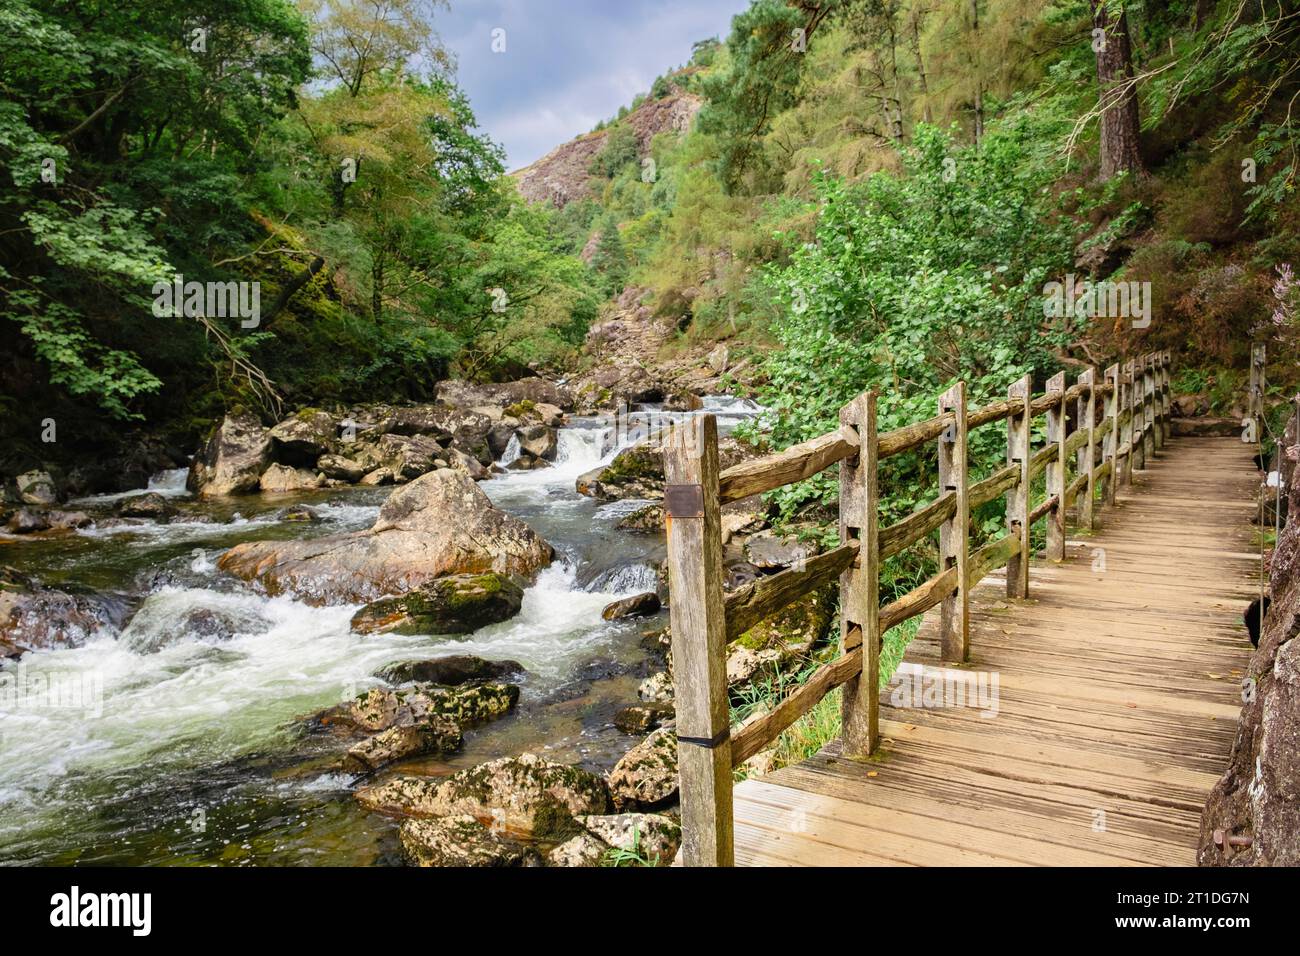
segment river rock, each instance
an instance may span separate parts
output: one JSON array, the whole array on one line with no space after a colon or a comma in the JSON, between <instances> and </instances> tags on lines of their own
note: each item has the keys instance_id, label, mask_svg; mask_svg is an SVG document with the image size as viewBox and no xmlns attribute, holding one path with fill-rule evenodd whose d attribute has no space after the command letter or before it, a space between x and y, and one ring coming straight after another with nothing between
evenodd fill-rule
<instances>
[{"instance_id":1,"label":"river rock","mask_svg":"<svg viewBox=\"0 0 1300 956\"><path fill-rule=\"evenodd\" d=\"M383 731L392 727L419 725L432 716L448 717L461 726L469 726L495 719L511 711L518 704L519 687L511 684L486 684L449 688L428 684L417 684L409 687L393 688L373 688L342 707L328 711L320 717L324 723L344 723L369 732Z\"/></svg>"},{"instance_id":2,"label":"river rock","mask_svg":"<svg viewBox=\"0 0 1300 956\"><path fill-rule=\"evenodd\" d=\"M125 498L119 501L113 511L120 517L143 518L165 523L176 513L175 507L162 495L155 492L151 492Z\"/></svg>"},{"instance_id":3,"label":"river rock","mask_svg":"<svg viewBox=\"0 0 1300 956\"><path fill-rule=\"evenodd\" d=\"M21 535L37 533L48 530L52 527L48 513L34 508L18 508L10 515L5 528L12 534Z\"/></svg>"},{"instance_id":4,"label":"river rock","mask_svg":"<svg viewBox=\"0 0 1300 956\"><path fill-rule=\"evenodd\" d=\"M377 486L393 484L395 480L395 476L391 468L384 467L380 467L368 472L357 482L363 486Z\"/></svg>"},{"instance_id":5,"label":"river rock","mask_svg":"<svg viewBox=\"0 0 1300 956\"><path fill-rule=\"evenodd\" d=\"M453 719L439 715L430 715L417 722L390 727L357 743L347 751L344 767L361 772L373 771L394 762L418 756L450 754L460 750L463 744L461 729Z\"/></svg>"},{"instance_id":6,"label":"river rock","mask_svg":"<svg viewBox=\"0 0 1300 956\"><path fill-rule=\"evenodd\" d=\"M457 686L474 681L494 680L525 672L524 668L519 662L511 660L493 661L470 655L452 655L440 658L395 662L380 669L374 676L391 684L402 684L412 682L430 683L445 686Z\"/></svg>"},{"instance_id":7,"label":"river rock","mask_svg":"<svg viewBox=\"0 0 1300 956\"><path fill-rule=\"evenodd\" d=\"M322 476L310 470L292 467L276 463L269 466L260 478L260 488L265 493L292 493L319 489L323 483Z\"/></svg>"},{"instance_id":8,"label":"river rock","mask_svg":"<svg viewBox=\"0 0 1300 956\"><path fill-rule=\"evenodd\" d=\"M439 819L413 819L404 821L399 831L400 840L407 862L420 867L517 867L537 864L536 851L498 835L467 814Z\"/></svg>"},{"instance_id":9,"label":"river rock","mask_svg":"<svg viewBox=\"0 0 1300 956\"><path fill-rule=\"evenodd\" d=\"M438 385L437 396L440 402L462 408L489 405L508 406L530 400L534 405L549 404L564 409L573 408L573 397L567 389L541 377L531 377L508 383L486 384L476 384L458 380L447 380Z\"/></svg>"},{"instance_id":10,"label":"river rock","mask_svg":"<svg viewBox=\"0 0 1300 956\"><path fill-rule=\"evenodd\" d=\"M676 855L681 842L681 826L670 817L660 814L638 813L622 813L609 815L576 817L577 822L588 832L607 846L635 853L656 865L668 866Z\"/></svg>"},{"instance_id":11,"label":"river rock","mask_svg":"<svg viewBox=\"0 0 1300 956\"><path fill-rule=\"evenodd\" d=\"M301 541L263 541L242 543L221 556L218 567L245 580L256 580L269 594L292 593L312 604L368 603L384 596L409 592L446 575L491 572L528 577L551 562L554 550L523 522L493 507L489 499L470 478L450 468L426 475L392 493L382 507L377 522L368 530Z\"/></svg>"},{"instance_id":12,"label":"river rock","mask_svg":"<svg viewBox=\"0 0 1300 956\"><path fill-rule=\"evenodd\" d=\"M457 448L453 447L448 449L446 453L448 466L462 472L475 481L483 480L489 477L489 471L477 458Z\"/></svg>"},{"instance_id":13,"label":"river rock","mask_svg":"<svg viewBox=\"0 0 1300 956\"><path fill-rule=\"evenodd\" d=\"M346 456L337 454L324 454L317 460L316 468L328 478L354 483L360 480L369 470L366 465Z\"/></svg>"},{"instance_id":14,"label":"river rock","mask_svg":"<svg viewBox=\"0 0 1300 956\"><path fill-rule=\"evenodd\" d=\"M276 520L284 522L314 524L319 523L323 520L317 511L308 506L299 504L284 508L276 513Z\"/></svg>"},{"instance_id":15,"label":"river rock","mask_svg":"<svg viewBox=\"0 0 1300 956\"><path fill-rule=\"evenodd\" d=\"M360 633L445 634L469 633L487 625L509 619L519 612L523 598L523 588L507 576L489 572L482 574L465 574L443 577L399 596L371 603L357 612L351 622L352 629Z\"/></svg>"},{"instance_id":16,"label":"river rock","mask_svg":"<svg viewBox=\"0 0 1300 956\"><path fill-rule=\"evenodd\" d=\"M24 504L47 507L58 503L58 491L55 481L48 471L34 470L18 475L16 479L16 487L20 501Z\"/></svg>"},{"instance_id":17,"label":"river rock","mask_svg":"<svg viewBox=\"0 0 1300 956\"><path fill-rule=\"evenodd\" d=\"M630 617L653 615L659 611L661 607L660 598L656 592L650 591L613 602L603 609L602 616L605 620L617 620Z\"/></svg>"},{"instance_id":18,"label":"river rock","mask_svg":"<svg viewBox=\"0 0 1300 956\"><path fill-rule=\"evenodd\" d=\"M602 866L611 850L609 846L589 832L584 831L553 848L546 856L547 865L554 867L581 868Z\"/></svg>"},{"instance_id":19,"label":"river rock","mask_svg":"<svg viewBox=\"0 0 1300 956\"><path fill-rule=\"evenodd\" d=\"M436 463L444 454L443 446L433 437L421 435L411 436L385 434L380 436L372 443L361 444L350 450L355 458L361 463L388 469L394 479L412 480L437 469Z\"/></svg>"},{"instance_id":20,"label":"river rock","mask_svg":"<svg viewBox=\"0 0 1300 956\"><path fill-rule=\"evenodd\" d=\"M49 523L50 530L69 530L82 528L94 524L93 520L87 513L80 511L71 511L54 510L46 512L45 516Z\"/></svg>"},{"instance_id":21,"label":"river rock","mask_svg":"<svg viewBox=\"0 0 1300 956\"><path fill-rule=\"evenodd\" d=\"M369 808L415 816L447 817L466 814L497 830L529 838L562 839L577 832L574 816L607 813L611 802L605 780L586 771L548 761L527 752L517 757L501 758L458 772L441 783L421 778L403 777L357 792L357 800Z\"/></svg>"},{"instance_id":22,"label":"river rock","mask_svg":"<svg viewBox=\"0 0 1300 956\"><path fill-rule=\"evenodd\" d=\"M14 647L29 650L80 647L99 632L119 630L127 617L127 605L121 600L113 596L75 593L40 587L21 575L6 569L0 577L0 640Z\"/></svg>"},{"instance_id":23,"label":"river rock","mask_svg":"<svg viewBox=\"0 0 1300 956\"><path fill-rule=\"evenodd\" d=\"M274 426L268 433L272 443L272 456L279 462L298 467L314 467L319 457L335 449L338 436L338 423L332 415L319 409L308 408L300 411Z\"/></svg>"},{"instance_id":24,"label":"river rock","mask_svg":"<svg viewBox=\"0 0 1300 956\"><path fill-rule=\"evenodd\" d=\"M675 717L675 708L671 703L652 701L648 703L629 706L618 711L614 717L615 727L623 733L634 735L643 735Z\"/></svg>"},{"instance_id":25,"label":"river rock","mask_svg":"<svg viewBox=\"0 0 1300 956\"><path fill-rule=\"evenodd\" d=\"M664 510L662 505L653 504L642 507L622 518L618 523L616 527L621 530L639 533L659 532L665 530Z\"/></svg>"},{"instance_id":26,"label":"river rock","mask_svg":"<svg viewBox=\"0 0 1300 956\"><path fill-rule=\"evenodd\" d=\"M270 462L272 443L268 432L257 417L250 412L238 410L228 414L212 432L193 460L186 486L200 497L207 498L256 492L259 488L261 476Z\"/></svg>"},{"instance_id":27,"label":"river rock","mask_svg":"<svg viewBox=\"0 0 1300 956\"><path fill-rule=\"evenodd\" d=\"M608 782L610 792L618 811L651 809L664 805L676 794L678 786L678 745L675 728L664 727L655 731L626 753L609 773Z\"/></svg>"},{"instance_id":28,"label":"river rock","mask_svg":"<svg viewBox=\"0 0 1300 956\"><path fill-rule=\"evenodd\" d=\"M546 461L554 461L558 447L556 430L550 426L539 424L520 428L516 432L519 442L520 452Z\"/></svg>"},{"instance_id":29,"label":"river rock","mask_svg":"<svg viewBox=\"0 0 1300 956\"><path fill-rule=\"evenodd\" d=\"M638 697L644 701L653 701L662 702L674 700L674 684L671 674L667 671L659 671L645 678L638 687Z\"/></svg>"}]
</instances>

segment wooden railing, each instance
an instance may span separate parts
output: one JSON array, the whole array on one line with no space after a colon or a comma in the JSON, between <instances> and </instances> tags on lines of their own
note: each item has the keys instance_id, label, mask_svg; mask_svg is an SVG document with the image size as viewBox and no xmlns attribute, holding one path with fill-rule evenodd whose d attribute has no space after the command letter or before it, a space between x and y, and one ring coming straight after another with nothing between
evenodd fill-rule
<instances>
[{"instance_id":1,"label":"wooden railing","mask_svg":"<svg viewBox=\"0 0 1300 956\"><path fill-rule=\"evenodd\" d=\"M877 396L864 392L840 411L840 428L796 447L719 472L716 419L705 415L675 429L664 440L670 605L683 837L682 862L689 866L733 864L732 769L763 749L835 687L843 687L842 737L845 756L868 756L879 744L879 658L885 631L939 604L942 659L963 662L969 655L969 590L987 574L1006 564L1008 596L1028 597L1031 525L1046 519L1046 558L1059 561L1064 555L1066 514L1076 511L1078 527L1092 529L1097 503L1114 504L1116 491L1169 438L1170 356L1166 351L1107 368L1101 382L1090 368L1068 389L1063 372L1049 379L1044 394L1034 397L1030 375L1010 385L1007 399L976 409L967 408L965 384L959 382L939 397L936 417L877 435ZM839 546L787 570L755 580L725 596L720 506L810 477L839 463ZM728 645L761 620L838 578L840 599L840 652L775 707L732 729L725 666ZM934 501L888 527L878 528L879 462L934 441L938 446L938 494ZM881 607L878 583L882 562L917 544L938 530L940 567L933 578ZM968 473L967 439L972 430L1003 420L1007 421L1007 465L973 482ZM1006 499L1007 533L971 551L969 529L970 511L1003 495ZM1046 416L1046 443L1032 448L1032 421ZM1036 477L1046 474L1044 501L1031 500Z\"/></svg>"}]
</instances>

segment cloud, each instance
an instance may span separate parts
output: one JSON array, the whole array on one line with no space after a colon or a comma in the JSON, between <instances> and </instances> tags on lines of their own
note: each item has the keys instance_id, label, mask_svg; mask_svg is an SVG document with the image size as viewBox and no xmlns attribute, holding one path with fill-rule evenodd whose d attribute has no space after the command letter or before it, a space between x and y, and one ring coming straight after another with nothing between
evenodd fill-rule
<instances>
[{"instance_id":1,"label":"cloud","mask_svg":"<svg viewBox=\"0 0 1300 956\"><path fill-rule=\"evenodd\" d=\"M612 117L637 94L647 92L656 76L687 62L693 42L713 36L725 37L732 17L746 7L749 0L451 0L453 9L436 13L435 26L458 60L458 79L470 98L483 131L506 147L510 169L526 166L556 146ZM493 29L504 30L505 52L492 52Z\"/></svg>"}]
</instances>

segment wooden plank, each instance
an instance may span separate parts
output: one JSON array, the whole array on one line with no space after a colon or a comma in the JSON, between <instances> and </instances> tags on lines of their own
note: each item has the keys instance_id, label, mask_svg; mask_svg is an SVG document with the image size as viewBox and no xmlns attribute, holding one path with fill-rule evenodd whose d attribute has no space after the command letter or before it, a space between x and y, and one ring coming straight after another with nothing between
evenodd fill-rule
<instances>
[{"instance_id":1,"label":"wooden plank","mask_svg":"<svg viewBox=\"0 0 1300 956\"><path fill-rule=\"evenodd\" d=\"M1058 507L1060 500L1058 495L1053 495L1047 498L1032 510L1030 513L1028 524L1032 525L1045 516L1054 514L1060 511Z\"/></svg>"},{"instance_id":2,"label":"wooden plank","mask_svg":"<svg viewBox=\"0 0 1300 956\"><path fill-rule=\"evenodd\" d=\"M953 593L942 600L940 607L940 637L943 657L945 661L963 662L969 657L969 602L967 586L967 567L969 555L968 530L969 526L966 397L965 383L958 381L938 399L940 414L952 413L955 423L939 436L937 453L939 489L942 494L952 493L955 497L954 513L939 528L939 558L941 567L956 569L957 582Z\"/></svg>"},{"instance_id":3,"label":"wooden plank","mask_svg":"<svg viewBox=\"0 0 1300 956\"><path fill-rule=\"evenodd\" d=\"M879 436L879 459L882 460L908 451L932 441L953 422L953 415L945 414L920 422L911 424L885 433Z\"/></svg>"},{"instance_id":4,"label":"wooden plank","mask_svg":"<svg viewBox=\"0 0 1300 956\"><path fill-rule=\"evenodd\" d=\"M671 626L679 763L683 863L688 866L732 866L734 859L732 811L732 766L729 736L729 704L725 668L726 646L723 606L723 562L718 491L717 429L715 416L704 414L672 429L664 442L665 485L698 486L703 506L699 517L666 516Z\"/></svg>"},{"instance_id":5,"label":"wooden plank","mask_svg":"<svg viewBox=\"0 0 1300 956\"><path fill-rule=\"evenodd\" d=\"M956 512L957 498L955 492L945 492L933 502L896 523L880 531L880 559L885 560L898 554L935 531Z\"/></svg>"},{"instance_id":6,"label":"wooden plank","mask_svg":"<svg viewBox=\"0 0 1300 956\"><path fill-rule=\"evenodd\" d=\"M725 470L720 477L719 499L723 504L807 479L836 463L858 453L857 436L853 430L842 427L838 430L791 447L779 453L741 463Z\"/></svg>"},{"instance_id":7,"label":"wooden plank","mask_svg":"<svg viewBox=\"0 0 1300 956\"><path fill-rule=\"evenodd\" d=\"M1018 484L1021 470L1019 464L1009 464L986 478L970 485L968 491L968 508L974 509L990 502Z\"/></svg>"},{"instance_id":8,"label":"wooden plank","mask_svg":"<svg viewBox=\"0 0 1300 956\"><path fill-rule=\"evenodd\" d=\"M858 564L843 571L840 580L840 651L844 657L861 648L860 673L847 679L842 695L842 739L847 754L857 757L868 756L879 744L879 657L882 633L879 606L878 460L881 452L877 432L877 399L874 392L865 392L840 411L841 426L856 431L860 448L857 457L840 461L839 532L841 542L857 541L860 548Z\"/></svg>"},{"instance_id":9,"label":"wooden plank","mask_svg":"<svg viewBox=\"0 0 1300 956\"><path fill-rule=\"evenodd\" d=\"M728 643L734 641L755 625L780 611L799 598L833 581L859 558L860 541L851 540L829 552L807 559L800 565L753 581L727 595L725 599L726 637Z\"/></svg>"}]
</instances>

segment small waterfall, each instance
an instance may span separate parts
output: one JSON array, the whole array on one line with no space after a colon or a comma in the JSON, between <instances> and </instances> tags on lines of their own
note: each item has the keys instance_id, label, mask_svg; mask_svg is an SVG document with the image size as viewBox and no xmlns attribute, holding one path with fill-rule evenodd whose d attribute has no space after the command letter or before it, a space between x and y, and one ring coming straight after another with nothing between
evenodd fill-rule
<instances>
[{"instance_id":1,"label":"small waterfall","mask_svg":"<svg viewBox=\"0 0 1300 956\"><path fill-rule=\"evenodd\" d=\"M521 453L520 443L517 435L512 434L499 462L502 467L507 467L518 459Z\"/></svg>"},{"instance_id":2,"label":"small waterfall","mask_svg":"<svg viewBox=\"0 0 1300 956\"><path fill-rule=\"evenodd\" d=\"M610 429L599 427L593 428L572 427L559 429L557 443L556 465L578 465L593 467L600 463L608 453L611 436Z\"/></svg>"}]
</instances>

